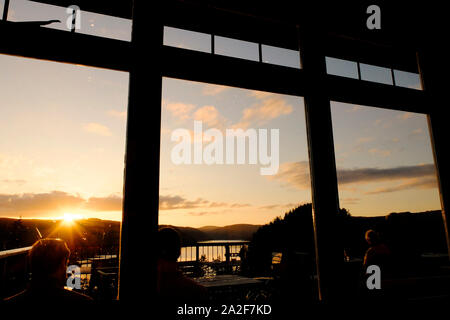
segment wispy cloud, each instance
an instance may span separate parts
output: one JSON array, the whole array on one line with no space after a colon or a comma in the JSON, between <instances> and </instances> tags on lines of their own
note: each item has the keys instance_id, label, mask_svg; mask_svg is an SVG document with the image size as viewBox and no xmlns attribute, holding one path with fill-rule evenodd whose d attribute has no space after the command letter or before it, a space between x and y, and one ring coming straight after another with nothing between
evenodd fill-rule
<instances>
[{"instance_id":1,"label":"wispy cloud","mask_svg":"<svg viewBox=\"0 0 450 320\"><path fill-rule=\"evenodd\" d=\"M108 110L107 114L112 117L122 119L126 119L127 115L127 111L110 110Z\"/></svg>"},{"instance_id":2,"label":"wispy cloud","mask_svg":"<svg viewBox=\"0 0 450 320\"><path fill-rule=\"evenodd\" d=\"M207 105L196 110L194 114L193 113L193 118L196 120L201 121L211 128L216 128L220 130L224 130L226 126L228 121L225 117L223 117L215 107L210 105Z\"/></svg>"},{"instance_id":3,"label":"wispy cloud","mask_svg":"<svg viewBox=\"0 0 450 320\"><path fill-rule=\"evenodd\" d=\"M368 182L408 179L435 175L435 168L433 164L426 164L422 165L404 166L389 168L367 168L345 169L338 169L337 174L339 183L344 184Z\"/></svg>"},{"instance_id":4,"label":"wispy cloud","mask_svg":"<svg viewBox=\"0 0 450 320\"><path fill-rule=\"evenodd\" d=\"M4 179L0 181L2 183L9 184L13 184L22 185L26 183L27 183L27 181L22 179Z\"/></svg>"},{"instance_id":5,"label":"wispy cloud","mask_svg":"<svg viewBox=\"0 0 450 320\"><path fill-rule=\"evenodd\" d=\"M179 119L180 120L186 120L190 118L191 117L191 113L195 108L196 107L192 104L187 104L179 102L173 103L168 102L164 104L163 103L164 108L170 112L172 116Z\"/></svg>"},{"instance_id":6,"label":"wispy cloud","mask_svg":"<svg viewBox=\"0 0 450 320\"><path fill-rule=\"evenodd\" d=\"M162 210L188 209L201 208L217 208L221 207L230 208L238 208L251 206L250 204L244 203L238 203L216 202L207 200L200 198L193 200L189 200L182 196L178 195L160 195L159 200L159 209Z\"/></svg>"},{"instance_id":7,"label":"wispy cloud","mask_svg":"<svg viewBox=\"0 0 450 320\"><path fill-rule=\"evenodd\" d=\"M300 203L288 203L284 204L275 204L260 206L259 209L269 210L278 209L285 209L294 208L300 205Z\"/></svg>"},{"instance_id":8,"label":"wispy cloud","mask_svg":"<svg viewBox=\"0 0 450 320\"><path fill-rule=\"evenodd\" d=\"M202 94L206 96L214 96L219 94L222 93L228 89L229 89L229 87L220 85L206 84L205 84L202 89Z\"/></svg>"},{"instance_id":9,"label":"wispy cloud","mask_svg":"<svg viewBox=\"0 0 450 320\"><path fill-rule=\"evenodd\" d=\"M237 124L233 125L234 128L242 128L244 129L254 125L254 126L263 125L274 119L275 119L283 115L287 115L293 112L293 107L289 104L281 97L270 94L265 97L258 103L250 107L246 108L242 111L242 116L240 120Z\"/></svg>"},{"instance_id":10,"label":"wispy cloud","mask_svg":"<svg viewBox=\"0 0 450 320\"><path fill-rule=\"evenodd\" d=\"M386 149L372 148L368 150L369 153L373 155L379 155L377 156L387 157L391 155L392 151Z\"/></svg>"},{"instance_id":11,"label":"wispy cloud","mask_svg":"<svg viewBox=\"0 0 450 320\"><path fill-rule=\"evenodd\" d=\"M76 210L87 210L99 212L104 211L122 211L122 197L117 195L112 195L105 197L93 197L86 199L78 194L72 194L61 191L52 191L47 193L35 193L13 194L0 194L0 213L27 216L31 214L51 215L56 212Z\"/></svg>"},{"instance_id":12,"label":"wispy cloud","mask_svg":"<svg viewBox=\"0 0 450 320\"><path fill-rule=\"evenodd\" d=\"M433 164L419 164L421 165L404 166L388 168L371 168L337 169L337 178L340 185L362 184L374 182L391 181L399 181L402 183L394 187L391 186L374 190L366 193L373 193L390 192L415 188L432 188L436 187L435 168ZM309 166L307 161L289 162L281 164L278 174L268 177L268 179L281 182L281 184L287 187L294 187L301 190L306 190L310 188Z\"/></svg>"},{"instance_id":13,"label":"wispy cloud","mask_svg":"<svg viewBox=\"0 0 450 320\"><path fill-rule=\"evenodd\" d=\"M108 127L104 125L97 123L92 122L84 125L83 126L83 130L89 133L107 137L108 136L112 136L112 133Z\"/></svg>"},{"instance_id":14,"label":"wispy cloud","mask_svg":"<svg viewBox=\"0 0 450 320\"><path fill-rule=\"evenodd\" d=\"M401 183L394 186L377 188L373 190L365 192L365 194L374 194L387 193L406 190L415 189L432 189L438 187L436 177L424 177L409 179Z\"/></svg>"}]
</instances>

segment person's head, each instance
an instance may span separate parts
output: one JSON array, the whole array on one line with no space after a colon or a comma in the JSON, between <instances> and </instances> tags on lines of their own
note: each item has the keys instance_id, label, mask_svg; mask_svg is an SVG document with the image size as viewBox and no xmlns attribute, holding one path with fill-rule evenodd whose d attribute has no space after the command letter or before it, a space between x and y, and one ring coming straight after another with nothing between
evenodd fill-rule
<instances>
[{"instance_id":1,"label":"person's head","mask_svg":"<svg viewBox=\"0 0 450 320\"><path fill-rule=\"evenodd\" d=\"M178 233L174 228L164 227L158 231L159 256L160 258L171 261L176 261L180 255L181 251L181 241L180 237Z\"/></svg>"},{"instance_id":2,"label":"person's head","mask_svg":"<svg viewBox=\"0 0 450 320\"><path fill-rule=\"evenodd\" d=\"M53 284L64 285L64 281L66 278L66 272L68 259L70 255L70 251L65 241L60 239L52 238L39 239L34 243L29 253L30 264L32 276L32 282L35 283L53 285Z\"/></svg>"},{"instance_id":3,"label":"person's head","mask_svg":"<svg viewBox=\"0 0 450 320\"><path fill-rule=\"evenodd\" d=\"M378 243L379 241L379 237L377 232L371 229L365 233L365 238L368 244L370 245L374 245Z\"/></svg>"}]
</instances>

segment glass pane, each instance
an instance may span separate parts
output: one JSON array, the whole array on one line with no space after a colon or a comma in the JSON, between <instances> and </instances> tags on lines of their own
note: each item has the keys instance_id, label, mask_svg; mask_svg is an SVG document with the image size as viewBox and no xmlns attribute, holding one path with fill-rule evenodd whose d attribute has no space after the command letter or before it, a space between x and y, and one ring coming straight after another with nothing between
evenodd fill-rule
<instances>
[{"instance_id":1,"label":"glass pane","mask_svg":"<svg viewBox=\"0 0 450 320\"><path fill-rule=\"evenodd\" d=\"M131 41L132 20L100 14L81 10L80 14L81 20L80 25L80 29L75 31L79 33L102 37L109 38L126 41Z\"/></svg>"},{"instance_id":2,"label":"glass pane","mask_svg":"<svg viewBox=\"0 0 450 320\"><path fill-rule=\"evenodd\" d=\"M160 227L171 227L177 231L181 240L181 254L171 258L161 253L160 258L160 294L166 298L186 299L187 291L177 287L175 282L171 288L166 281L170 275L164 271L164 266L182 270L188 281L198 294L196 298L215 302L227 300L240 301L255 301L259 298L266 302L292 297L313 300L313 244L310 181L303 98L167 78L163 78L162 124L160 174L160 204L159 215ZM205 287L208 291L207 298L202 292Z\"/></svg>"},{"instance_id":3,"label":"glass pane","mask_svg":"<svg viewBox=\"0 0 450 320\"><path fill-rule=\"evenodd\" d=\"M216 54L249 60L259 61L259 48L257 43L250 42L217 36L214 36L215 42L215 54Z\"/></svg>"},{"instance_id":4,"label":"glass pane","mask_svg":"<svg viewBox=\"0 0 450 320\"><path fill-rule=\"evenodd\" d=\"M362 80L366 80L368 81L392 85L393 83L391 71L392 70L388 68L371 65L360 63L361 77Z\"/></svg>"},{"instance_id":5,"label":"glass pane","mask_svg":"<svg viewBox=\"0 0 450 320\"><path fill-rule=\"evenodd\" d=\"M3 270L2 286L0 295L8 296L23 291L29 278L24 268L26 260L27 248L40 238L62 238L71 250L69 264L81 267L80 291L100 300L116 299L117 289L118 253L122 212L122 199L128 87L128 73L75 65L0 55L2 98L0 124L0 238L1 250L25 248L21 255L11 257ZM100 266L110 274L103 278L96 271ZM44 252L47 257L55 252Z\"/></svg>"},{"instance_id":6,"label":"glass pane","mask_svg":"<svg viewBox=\"0 0 450 320\"><path fill-rule=\"evenodd\" d=\"M346 77L351 78L358 79L358 70L357 63L353 61L351 61L340 59L330 57L326 57L326 63L327 73L329 74Z\"/></svg>"},{"instance_id":7,"label":"glass pane","mask_svg":"<svg viewBox=\"0 0 450 320\"><path fill-rule=\"evenodd\" d=\"M4 0L0 0L0 21L3 17L4 5Z\"/></svg>"},{"instance_id":8,"label":"glass pane","mask_svg":"<svg viewBox=\"0 0 450 320\"><path fill-rule=\"evenodd\" d=\"M394 70L395 85L397 86L409 88L418 90L422 90L420 75L416 73L402 71L398 70Z\"/></svg>"},{"instance_id":9,"label":"glass pane","mask_svg":"<svg viewBox=\"0 0 450 320\"><path fill-rule=\"evenodd\" d=\"M171 46L184 49L188 49L202 52L211 53L211 35L202 33L169 27L164 26L164 39L163 41L164 45Z\"/></svg>"},{"instance_id":10,"label":"glass pane","mask_svg":"<svg viewBox=\"0 0 450 320\"><path fill-rule=\"evenodd\" d=\"M52 5L44 4L32 1L24 0L11 0L9 5L8 18L9 21L21 22L58 20L61 22L55 22L44 26L52 29L56 29L66 31L71 31L67 27L66 20L72 16L66 13L66 8Z\"/></svg>"},{"instance_id":11,"label":"glass pane","mask_svg":"<svg viewBox=\"0 0 450 320\"><path fill-rule=\"evenodd\" d=\"M346 263L346 276L349 298L370 299L376 296L380 299L399 301L434 296L443 290L444 283L439 279L448 264L447 250L441 211L438 187L426 115L336 102L332 102L332 114L340 204L342 209L341 222ZM372 291L367 284L367 272L370 265L377 265L381 271L380 285L381 289Z\"/></svg>"},{"instance_id":12,"label":"glass pane","mask_svg":"<svg viewBox=\"0 0 450 320\"><path fill-rule=\"evenodd\" d=\"M267 63L284 66L300 69L300 56L299 51L270 46L266 45L262 45L262 62Z\"/></svg>"}]
</instances>

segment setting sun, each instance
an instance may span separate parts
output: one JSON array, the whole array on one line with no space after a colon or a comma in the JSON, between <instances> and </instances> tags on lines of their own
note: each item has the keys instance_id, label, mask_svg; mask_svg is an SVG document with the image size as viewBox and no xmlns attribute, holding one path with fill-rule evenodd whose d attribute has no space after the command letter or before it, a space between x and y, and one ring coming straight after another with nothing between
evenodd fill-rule
<instances>
[{"instance_id":1,"label":"setting sun","mask_svg":"<svg viewBox=\"0 0 450 320\"><path fill-rule=\"evenodd\" d=\"M81 215L74 214L70 213L64 213L63 217L62 218L64 222L68 224L72 224L74 221L82 218Z\"/></svg>"}]
</instances>

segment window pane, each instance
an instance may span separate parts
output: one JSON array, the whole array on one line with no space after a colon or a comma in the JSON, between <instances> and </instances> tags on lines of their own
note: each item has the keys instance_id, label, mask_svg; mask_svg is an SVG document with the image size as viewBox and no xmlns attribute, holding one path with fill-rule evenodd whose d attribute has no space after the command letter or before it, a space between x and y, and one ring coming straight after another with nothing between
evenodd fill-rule
<instances>
[{"instance_id":1,"label":"window pane","mask_svg":"<svg viewBox=\"0 0 450 320\"><path fill-rule=\"evenodd\" d=\"M259 51L258 44L256 43L233 39L218 36L214 36L215 38L215 54L223 55L232 57L245 59L248 60L259 61Z\"/></svg>"},{"instance_id":2,"label":"window pane","mask_svg":"<svg viewBox=\"0 0 450 320\"><path fill-rule=\"evenodd\" d=\"M351 78L358 79L358 72L357 63L353 61L351 61L340 59L330 57L326 57L326 63L327 73L329 74L346 77Z\"/></svg>"},{"instance_id":3,"label":"window pane","mask_svg":"<svg viewBox=\"0 0 450 320\"><path fill-rule=\"evenodd\" d=\"M388 68L371 65L361 63L360 65L361 75L361 79L373 82L388 84L392 85L393 83L392 78L391 69Z\"/></svg>"},{"instance_id":4,"label":"window pane","mask_svg":"<svg viewBox=\"0 0 450 320\"><path fill-rule=\"evenodd\" d=\"M0 55L0 84L2 91L0 126L0 245L0 251L30 246L41 237L60 238L66 241L71 251L69 265L77 265L82 268L81 281L81 291L101 300L114 299L117 293L118 252L122 211L122 199L128 88L129 73L82 66ZM29 278L25 269L21 275L11 267L21 268L24 264L6 263L3 271L1 295L12 295L23 290ZM101 281L95 270L99 266L108 267L109 276ZM96 285L100 290L92 290Z\"/></svg>"},{"instance_id":5,"label":"window pane","mask_svg":"<svg viewBox=\"0 0 450 320\"><path fill-rule=\"evenodd\" d=\"M60 22L57 22L46 25L44 27L66 31L71 31L67 27L66 22L70 15L66 14L66 8L52 5L44 4L32 1L24 0L11 0L9 5L8 18L9 21L21 22L30 21L37 21L60 20Z\"/></svg>"},{"instance_id":6,"label":"window pane","mask_svg":"<svg viewBox=\"0 0 450 320\"><path fill-rule=\"evenodd\" d=\"M377 290L377 296L387 300L401 301L435 295L446 286L439 277L441 273L440 268L448 264L447 251L435 168L429 134L426 115L336 102L331 102L340 205L342 210L340 219L343 237L348 289L349 298L370 299L374 291L368 289L364 276L369 265L378 265L381 271L381 290Z\"/></svg>"},{"instance_id":7,"label":"window pane","mask_svg":"<svg viewBox=\"0 0 450 320\"><path fill-rule=\"evenodd\" d=\"M160 197L159 220L162 226L172 226L181 234L182 248L177 267L182 269L185 275L209 289L209 301L217 302L229 299L244 301L250 285L258 292L263 290L270 293L264 300L270 304L270 298L279 299L300 295L305 298L313 299L313 243L310 182L303 98L167 78L163 78L162 123L160 173ZM273 282L254 279L254 277L281 276L285 284L282 288L274 288ZM231 279L243 287L234 286L235 291L224 290L227 285L225 279ZM295 272L281 274L288 264ZM175 295L161 287L161 294ZM165 276L162 272L159 279L163 282ZM161 266L167 257L161 256ZM264 160L264 155L270 155L269 159ZM182 289L177 294L183 295Z\"/></svg>"},{"instance_id":8,"label":"window pane","mask_svg":"<svg viewBox=\"0 0 450 320\"><path fill-rule=\"evenodd\" d=\"M164 27L164 45L171 46L184 49L188 49L202 52L211 53L211 35L197 32L180 29L169 27Z\"/></svg>"},{"instance_id":9,"label":"window pane","mask_svg":"<svg viewBox=\"0 0 450 320\"><path fill-rule=\"evenodd\" d=\"M300 69L300 58L299 51L270 46L266 45L262 45L262 62L267 63L278 65L290 67Z\"/></svg>"},{"instance_id":10,"label":"window pane","mask_svg":"<svg viewBox=\"0 0 450 320\"><path fill-rule=\"evenodd\" d=\"M397 86L409 88L418 90L422 90L420 75L416 73L407 72L398 70L394 70L395 84Z\"/></svg>"},{"instance_id":11,"label":"window pane","mask_svg":"<svg viewBox=\"0 0 450 320\"><path fill-rule=\"evenodd\" d=\"M0 0L0 21L3 17L4 5L4 0Z\"/></svg>"},{"instance_id":12,"label":"window pane","mask_svg":"<svg viewBox=\"0 0 450 320\"><path fill-rule=\"evenodd\" d=\"M109 38L126 41L131 41L131 37L132 21L129 19L120 18L81 10L80 15L81 18L80 29L75 31L79 33L102 37Z\"/></svg>"}]
</instances>

